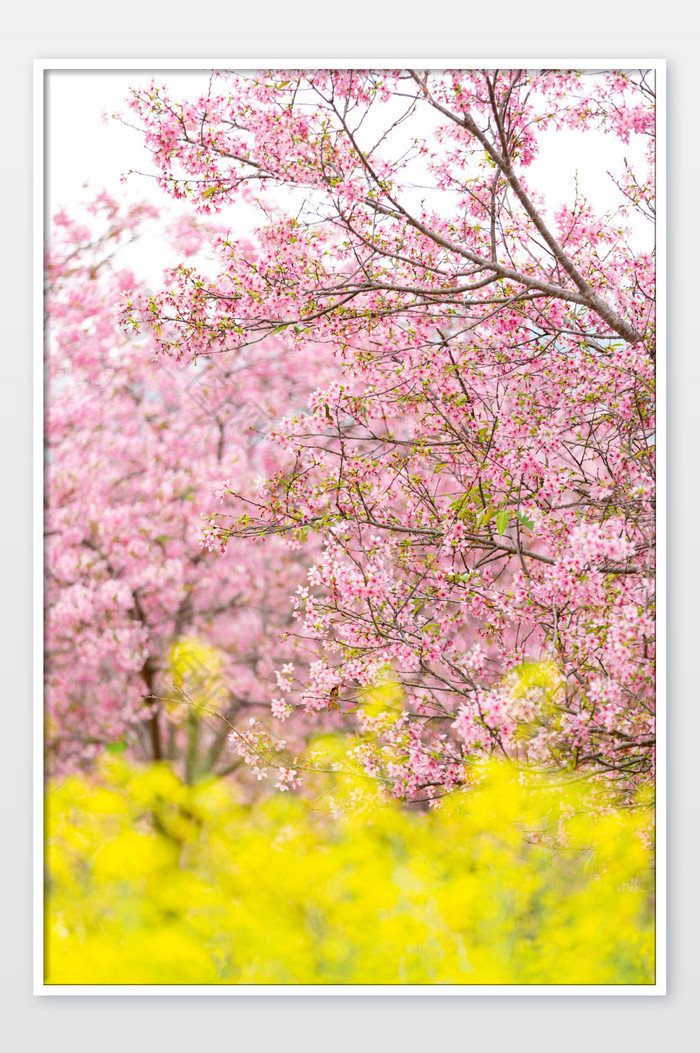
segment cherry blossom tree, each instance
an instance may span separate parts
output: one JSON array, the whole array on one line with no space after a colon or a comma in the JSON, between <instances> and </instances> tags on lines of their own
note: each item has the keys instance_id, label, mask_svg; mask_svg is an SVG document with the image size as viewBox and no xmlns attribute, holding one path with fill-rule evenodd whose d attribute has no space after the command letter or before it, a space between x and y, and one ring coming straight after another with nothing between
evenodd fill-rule
<instances>
[{"instance_id":1,"label":"cherry blossom tree","mask_svg":"<svg viewBox=\"0 0 700 1053\"><path fill-rule=\"evenodd\" d=\"M216 236L213 229L186 217L170 224L150 205L122 207L104 192L80 216L58 215L53 223L47 262L47 414L46 427L47 639L47 747L51 772L86 766L103 748L127 745L136 757L180 760L188 779L208 771L225 772L241 760L228 741L231 727L268 710L277 685L273 667L291 657L280 636L291 625L288 596L307 573L300 553L276 538L264 548L242 540L225 565L197 542L203 508L208 508L215 490L252 473L272 474L280 468L279 452L265 439L275 417L291 404L304 405L309 392L296 356L268 347L267 358L242 373L208 364L153 367L153 330L120 328L118 307L127 292L138 298L139 283L133 272L119 266L120 254L151 225L181 258L194 257Z\"/></svg>"},{"instance_id":2,"label":"cherry blossom tree","mask_svg":"<svg viewBox=\"0 0 700 1053\"><path fill-rule=\"evenodd\" d=\"M294 581L294 562L285 562L299 641L318 647L308 673L286 666L275 712L356 710L356 761L408 800L432 800L468 780L471 760L494 751L533 766L612 778L622 789L650 776L654 761L654 253L634 232L653 222L654 92L645 71L514 70L215 73L204 96L177 101L158 83L133 90L128 120L141 130L166 194L190 203L194 215L258 214L253 232L218 238L215 277L189 265L175 270L161 291L129 309L135 324L151 319L161 361L212 360L244 366L267 361L272 340L303 365L316 388L304 413L291 414L274 432L281 457L254 491L250 479L230 479L223 508L211 507L201 538L206 550L228 549L211 580L228 578L241 542L320 545L304 583ZM602 140L644 146L642 165L627 160L610 177L618 198L605 212L574 187L568 203L553 202L528 175L544 144L567 130L577 132L585 150ZM317 380L318 362L332 353L339 372L328 384ZM201 470L190 484L203 496L213 474ZM176 509L164 473L157 492Z\"/></svg>"}]
</instances>

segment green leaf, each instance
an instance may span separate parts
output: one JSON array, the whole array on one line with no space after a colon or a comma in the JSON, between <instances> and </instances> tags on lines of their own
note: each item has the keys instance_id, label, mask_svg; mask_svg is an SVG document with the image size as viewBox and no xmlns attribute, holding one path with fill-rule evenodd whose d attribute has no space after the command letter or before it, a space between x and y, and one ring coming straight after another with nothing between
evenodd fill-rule
<instances>
[{"instance_id":1,"label":"green leaf","mask_svg":"<svg viewBox=\"0 0 700 1053\"><path fill-rule=\"evenodd\" d=\"M125 752L127 745L126 740L121 740L107 744L106 750L109 755L117 756Z\"/></svg>"},{"instance_id":2,"label":"green leaf","mask_svg":"<svg viewBox=\"0 0 700 1053\"><path fill-rule=\"evenodd\" d=\"M522 511L517 511L516 515L519 520L526 528L531 529L534 527L534 522L530 519Z\"/></svg>"},{"instance_id":3,"label":"green leaf","mask_svg":"<svg viewBox=\"0 0 700 1053\"><path fill-rule=\"evenodd\" d=\"M496 525L499 535L503 535L504 532L508 524L510 516L506 509L502 509L496 516Z\"/></svg>"}]
</instances>

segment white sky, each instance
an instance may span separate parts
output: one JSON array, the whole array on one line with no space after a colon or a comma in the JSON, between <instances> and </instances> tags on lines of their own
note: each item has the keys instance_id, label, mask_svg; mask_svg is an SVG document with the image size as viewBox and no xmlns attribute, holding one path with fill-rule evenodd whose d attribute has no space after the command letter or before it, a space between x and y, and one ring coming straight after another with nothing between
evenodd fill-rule
<instances>
[{"instance_id":1,"label":"white sky","mask_svg":"<svg viewBox=\"0 0 700 1053\"><path fill-rule=\"evenodd\" d=\"M104 188L113 192L128 193L131 200L139 200L150 194L147 181L136 177L120 187L120 175L130 168L152 173L156 171L138 133L114 120L104 121L102 115L126 111L129 88L147 84L153 76L167 81L176 95L198 92L208 84L209 71L182 71L178 72L133 70L129 71L54 70L47 73L46 108L46 173L50 215L59 207L74 205L84 199L83 183L87 182L96 192Z\"/></svg>"},{"instance_id":2,"label":"white sky","mask_svg":"<svg viewBox=\"0 0 700 1053\"><path fill-rule=\"evenodd\" d=\"M121 174L130 169L152 173L156 172L138 132L112 120L105 122L102 114L125 111L130 86L146 85L153 76L167 83L175 96L194 94L206 89L210 71L122 70L55 70L47 72L45 160L47 219L60 208L75 206L105 188L119 198L131 201L149 199L164 203L164 197L151 180L133 174L125 184L120 182ZM595 132L562 131L541 136L540 156L527 170L528 184L544 193L551 205L573 201L575 178L580 190L597 210L604 211L619 203L619 194L606 172L620 172L624 156L633 162L643 159L641 137L633 136L630 145ZM150 242L147 249L141 241L139 270L147 281L157 283L162 266L173 264L172 249ZM646 223L633 222L632 243L649 251L653 234ZM169 201L169 207L176 212L188 208L187 204Z\"/></svg>"}]
</instances>

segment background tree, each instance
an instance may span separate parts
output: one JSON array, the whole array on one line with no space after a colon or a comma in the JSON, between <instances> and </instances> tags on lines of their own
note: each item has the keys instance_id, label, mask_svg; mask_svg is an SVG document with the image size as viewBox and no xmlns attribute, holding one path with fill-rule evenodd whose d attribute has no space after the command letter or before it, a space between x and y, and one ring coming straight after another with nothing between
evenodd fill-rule
<instances>
[{"instance_id":1,"label":"background tree","mask_svg":"<svg viewBox=\"0 0 700 1053\"><path fill-rule=\"evenodd\" d=\"M273 666L291 658L279 635L291 624L288 595L306 575L301 552L277 538L263 548L241 541L225 565L197 542L202 510L225 479L247 478L251 472L273 474L279 467L279 454L266 437L275 415L309 394L297 355L282 354L269 344L267 357L248 369L168 364L163 370L153 367L153 330L120 328L117 307L126 290L138 290L137 276L118 266L119 252L151 226L183 259L203 251L216 232L186 218L172 224L152 206L121 207L104 193L79 218L62 213L55 218L47 262L48 408L46 424L47 638L47 744L50 771L86 766L104 748L127 743L135 757L178 759L188 780L207 771L223 772L241 759L228 747L229 721L247 725L251 714L266 712L277 689Z\"/></svg>"}]
</instances>

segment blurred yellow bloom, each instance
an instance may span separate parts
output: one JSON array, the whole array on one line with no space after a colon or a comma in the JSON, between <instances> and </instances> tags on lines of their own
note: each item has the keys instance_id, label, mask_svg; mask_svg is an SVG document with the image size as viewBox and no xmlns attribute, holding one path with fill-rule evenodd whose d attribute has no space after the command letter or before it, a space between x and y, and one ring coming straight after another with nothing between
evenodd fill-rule
<instances>
[{"instance_id":1,"label":"blurred yellow bloom","mask_svg":"<svg viewBox=\"0 0 700 1053\"><path fill-rule=\"evenodd\" d=\"M484 766L480 783L425 816L395 805L375 805L338 820L328 813L325 803L285 793L242 806L223 781L184 786L165 765L133 770L119 758L106 758L96 780L70 778L51 787L47 802L46 982L53 984L588 984L652 984L654 979L653 863L650 847L650 808L590 811L590 789L557 786L502 765Z\"/></svg>"}]
</instances>

